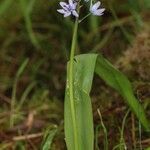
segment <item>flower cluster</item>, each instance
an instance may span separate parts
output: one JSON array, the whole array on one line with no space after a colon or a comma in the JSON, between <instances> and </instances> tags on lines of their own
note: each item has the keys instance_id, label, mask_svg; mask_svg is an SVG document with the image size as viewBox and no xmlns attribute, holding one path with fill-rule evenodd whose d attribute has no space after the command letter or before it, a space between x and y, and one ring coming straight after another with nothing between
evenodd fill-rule
<instances>
[{"instance_id":1,"label":"flower cluster","mask_svg":"<svg viewBox=\"0 0 150 150\"><path fill-rule=\"evenodd\" d=\"M77 4L77 2L73 2L72 0L68 0L70 1L68 3L62 2L60 2L60 7L61 5L62 9L58 9L57 11L62 14L65 16L63 17L67 17L71 15L72 15L76 17L78 17L79 16L76 10Z\"/></svg>"},{"instance_id":2,"label":"flower cluster","mask_svg":"<svg viewBox=\"0 0 150 150\"><path fill-rule=\"evenodd\" d=\"M65 16L63 17L67 17L71 15L72 15L76 17L79 17L79 15L77 11L77 1L73 0L68 0L68 3L64 2L61 2L59 3L62 8L63 9L58 9L57 11L62 14ZM89 8L90 13L94 15L99 16L103 15L103 14L105 10L105 8L100 8L101 2L99 1L94 4L91 2L90 9ZM90 0L83 0L87 2Z\"/></svg>"},{"instance_id":3,"label":"flower cluster","mask_svg":"<svg viewBox=\"0 0 150 150\"><path fill-rule=\"evenodd\" d=\"M101 4L101 2L99 1L93 5L90 6L90 12L94 15L98 16L102 16L104 11L105 11L105 8L99 8Z\"/></svg>"}]
</instances>

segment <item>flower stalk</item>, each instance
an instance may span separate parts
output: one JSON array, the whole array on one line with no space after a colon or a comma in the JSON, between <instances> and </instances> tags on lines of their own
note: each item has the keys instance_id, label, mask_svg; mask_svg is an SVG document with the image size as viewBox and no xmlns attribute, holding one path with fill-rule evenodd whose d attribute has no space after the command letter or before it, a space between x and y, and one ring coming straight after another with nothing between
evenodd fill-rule
<instances>
[{"instance_id":1,"label":"flower stalk","mask_svg":"<svg viewBox=\"0 0 150 150\"><path fill-rule=\"evenodd\" d=\"M76 19L74 27L74 29L72 41L70 56L69 69L69 96L71 108L71 112L73 125L74 133L74 138L75 150L78 150L78 134L76 120L75 104L74 101L75 103L74 96L74 86L73 84L74 80L73 82L74 75L73 77L74 73L73 71L74 69L74 57L76 45L77 36L78 24L78 19Z\"/></svg>"},{"instance_id":2,"label":"flower stalk","mask_svg":"<svg viewBox=\"0 0 150 150\"><path fill-rule=\"evenodd\" d=\"M75 102L74 95L74 71L73 73L74 67L74 59L76 46L77 38L77 34L79 22L78 17L77 17L75 21L73 32L72 42L71 47L70 55L69 68L69 96L71 108L72 121L73 125L74 133L73 132L74 136L74 140L75 150L79 150L78 135L77 125L76 118ZM78 14L79 12L79 2L77 8L78 10Z\"/></svg>"},{"instance_id":3,"label":"flower stalk","mask_svg":"<svg viewBox=\"0 0 150 150\"><path fill-rule=\"evenodd\" d=\"M80 146L78 138L79 138L78 126L76 118L76 110L74 94L74 59L76 46L77 38L78 26L80 22L87 18L90 14L98 16L101 16L103 13L105 9L100 9L100 5L101 3L99 1L93 5L92 2L92 0L90 2L90 7L89 12L86 16L81 19L79 19L80 1L82 0L76 1L78 0L68 0L68 2L60 2L61 9L57 9L57 13L58 12L64 16L64 17L73 16L76 18L74 26L72 39L70 55L69 67L68 74L69 96L70 105L71 113L71 119L73 126L72 124L73 132L73 136L74 150L79 150L81 149ZM83 1L87 2L90 0L85 0Z\"/></svg>"}]
</instances>

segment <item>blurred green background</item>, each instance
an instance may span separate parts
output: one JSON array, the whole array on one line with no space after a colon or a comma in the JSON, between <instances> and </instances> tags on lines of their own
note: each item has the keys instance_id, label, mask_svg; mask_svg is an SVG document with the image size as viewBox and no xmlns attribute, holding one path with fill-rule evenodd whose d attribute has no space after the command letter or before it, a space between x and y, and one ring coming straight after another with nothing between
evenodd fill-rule
<instances>
[{"instance_id":1,"label":"blurred green background","mask_svg":"<svg viewBox=\"0 0 150 150\"><path fill-rule=\"evenodd\" d=\"M0 0L0 149L15 149L24 150L40 149L43 140L43 136L48 129L52 130L57 129L52 144L52 150L66 150L64 137L63 122L63 104L66 76L66 66L69 56L74 18L65 18L56 11L59 7L59 0ZM101 17L95 17L91 16L79 24L78 41L76 53L102 53L108 59L118 68L125 73L132 82L136 94L143 104L149 117L150 115L150 38L150 0L102 0L102 7L106 8L105 14ZM104 122L108 130L108 137L111 150L119 143L121 123L127 110L126 105L120 100L121 98L115 91L111 89L101 80L95 77L92 93L92 97L94 120L96 132L95 141L95 150L103 149L103 143L104 135L102 131L97 128L101 123L96 109L100 108ZM147 148L150 144L150 138L149 134L140 129L138 123L133 114L129 114L127 119L125 128L124 137L128 149L142 149ZM82 17L88 13L88 9L85 8L80 11ZM12 111L12 100L14 103L14 108Z\"/></svg>"}]
</instances>

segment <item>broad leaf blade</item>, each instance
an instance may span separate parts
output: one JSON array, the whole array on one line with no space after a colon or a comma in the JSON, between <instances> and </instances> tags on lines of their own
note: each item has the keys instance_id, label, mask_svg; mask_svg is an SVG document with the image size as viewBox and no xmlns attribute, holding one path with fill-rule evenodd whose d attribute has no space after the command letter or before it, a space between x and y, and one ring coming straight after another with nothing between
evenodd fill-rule
<instances>
[{"instance_id":1,"label":"broad leaf blade","mask_svg":"<svg viewBox=\"0 0 150 150\"><path fill-rule=\"evenodd\" d=\"M123 96L125 100L128 104L132 110L136 115L137 117L145 128L146 130L150 130L150 125L147 119L143 108L140 104L139 102L135 97L133 93L132 87L129 81L121 72L116 69L105 59L100 55L99 55L97 59L95 70L96 73L109 85L115 89Z\"/></svg>"},{"instance_id":2,"label":"broad leaf blade","mask_svg":"<svg viewBox=\"0 0 150 150\"><path fill-rule=\"evenodd\" d=\"M85 55L80 55L76 57L75 56L74 67L74 97L75 113L75 117L77 128L78 150L93 150L93 142L94 138L93 123L92 114L91 101L89 95L91 88L93 78L94 70L95 68L95 72L109 85L118 91L124 98L130 107L142 124L148 131L149 129L149 123L144 112L144 110L137 99L135 97L130 83L128 79L120 72L116 69L105 59L101 56L101 55L97 57L97 55L93 54L83 54ZM74 139L74 133L72 119L71 110L71 106L69 96L69 90L68 79L67 81L65 97L65 137L67 145L68 150L75 150ZM68 73L67 76L68 78Z\"/></svg>"},{"instance_id":3,"label":"broad leaf blade","mask_svg":"<svg viewBox=\"0 0 150 150\"><path fill-rule=\"evenodd\" d=\"M94 137L93 120L92 113L91 100L89 94L91 89L93 77L97 55L93 54L83 54L85 55L80 55L75 58L74 65L74 100L76 116L77 133L78 143L78 149L81 150L93 150ZM65 133L67 146L68 150L75 150L74 139L74 133L72 121L71 111L69 95L69 91L68 82L66 87L65 104Z\"/></svg>"}]
</instances>

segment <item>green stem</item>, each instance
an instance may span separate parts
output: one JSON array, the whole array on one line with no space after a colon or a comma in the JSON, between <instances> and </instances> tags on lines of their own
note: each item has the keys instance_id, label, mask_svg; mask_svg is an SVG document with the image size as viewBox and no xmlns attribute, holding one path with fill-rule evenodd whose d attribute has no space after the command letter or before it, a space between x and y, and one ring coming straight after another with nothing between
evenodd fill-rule
<instances>
[{"instance_id":1,"label":"green stem","mask_svg":"<svg viewBox=\"0 0 150 150\"><path fill-rule=\"evenodd\" d=\"M84 20L89 16L92 14L90 13L89 13L81 19L79 20L79 24L80 23Z\"/></svg>"},{"instance_id":2,"label":"green stem","mask_svg":"<svg viewBox=\"0 0 150 150\"><path fill-rule=\"evenodd\" d=\"M76 120L75 104L74 101L75 103L74 98L74 91L73 82L74 82L73 80L74 76L73 78L74 71L73 73L74 67L74 57L76 45L77 36L78 24L78 19L76 19L74 27L72 42L71 49L70 57L69 68L69 97L70 101L71 109L72 120L74 133L73 132L74 136L74 140L75 150L78 150L79 148L78 138L78 134Z\"/></svg>"}]
</instances>

